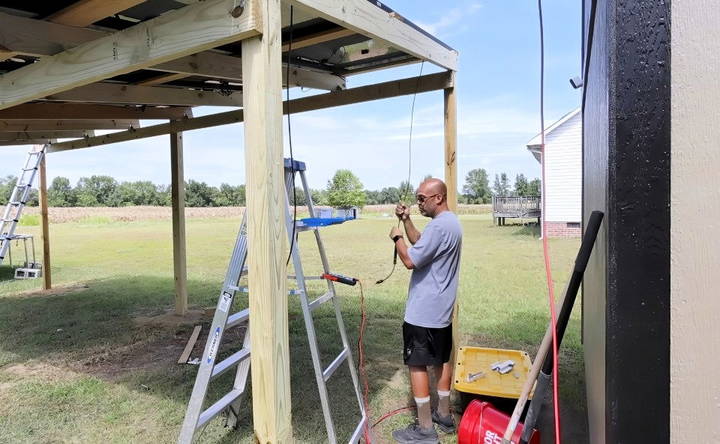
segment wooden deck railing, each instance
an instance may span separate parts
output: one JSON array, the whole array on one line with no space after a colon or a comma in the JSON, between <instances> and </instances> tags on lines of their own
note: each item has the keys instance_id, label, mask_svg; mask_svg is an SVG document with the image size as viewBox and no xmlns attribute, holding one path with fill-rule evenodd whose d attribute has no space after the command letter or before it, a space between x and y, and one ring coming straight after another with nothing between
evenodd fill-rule
<instances>
[{"instance_id":1,"label":"wooden deck railing","mask_svg":"<svg viewBox=\"0 0 720 444\"><path fill-rule=\"evenodd\" d=\"M493 218L539 218L541 214L541 201L540 196L514 197L497 196L492 198L493 212Z\"/></svg>"}]
</instances>

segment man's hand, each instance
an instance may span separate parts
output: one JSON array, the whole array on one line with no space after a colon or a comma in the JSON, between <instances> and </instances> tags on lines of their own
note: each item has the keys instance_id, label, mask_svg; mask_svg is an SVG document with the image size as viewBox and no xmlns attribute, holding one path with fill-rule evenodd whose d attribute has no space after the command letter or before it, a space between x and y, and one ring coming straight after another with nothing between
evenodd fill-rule
<instances>
[{"instance_id":1,"label":"man's hand","mask_svg":"<svg viewBox=\"0 0 720 444\"><path fill-rule=\"evenodd\" d=\"M402 237L402 231L397 227L393 227L389 235L390 239L394 239L397 235L398 236Z\"/></svg>"},{"instance_id":2,"label":"man's hand","mask_svg":"<svg viewBox=\"0 0 720 444\"><path fill-rule=\"evenodd\" d=\"M398 204L395 209L395 213L398 218L399 219L403 221L408 219L410 216L410 208L407 206L403 204Z\"/></svg>"}]
</instances>

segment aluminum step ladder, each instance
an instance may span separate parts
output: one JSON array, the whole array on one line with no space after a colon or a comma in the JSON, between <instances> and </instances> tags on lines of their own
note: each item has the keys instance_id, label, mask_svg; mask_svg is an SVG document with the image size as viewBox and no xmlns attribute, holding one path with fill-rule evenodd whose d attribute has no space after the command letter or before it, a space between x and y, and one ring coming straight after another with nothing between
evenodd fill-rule
<instances>
[{"instance_id":1,"label":"aluminum step ladder","mask_svg":"<svg viewBox=\"0 0 720 444\"><path fill-rule=\"evenodd\" d=\"M1 265L10 247L10 243L15 237L15 230L20 219L24 208L30 196L32 186L41 162L45 155L46 145L39 149L34 148L29 152L16 184L12 192L0 222L0 263Z\"/></svg>"},{"instance_id":2,"label":"aluminum step ladder","mask_svg":"<svg viewBox=\"0 0 720 444\"><path fill-rule=\"evenodd\" d=\"M191 444L197 433L211 420L223 412L227 412L226 426L237 427L239 410L246 389L250 365L250 335L249 328L245 332L242 348L220 362L215 362L225 330L251 321L248 308L231 314L233 301L237 292L244 292L248 289L239 287L240 279L246 272L247 242L246 213L243 218L214 316L178 441L181 444ZM298 289L289 292L299 296L307 333L327 434L327 441L334 444L338 441L332 417L326 382L345 361L348 365L359 407L360 420L348 442L358 443L368 423L357 373L342 317L340 302L336 295L333 282L327 281L328 291L311 302L307 296L306 280L311 278L304 276L298 243L292 240L294 219L290 205L290 197L294 191L294 175L299 173L310 217L314 217L315 212L305 174L305 163L297 161L291 164L290 159L285 159L285 181L287 193L286 227L292 246L292 253L295 275L287 277L296 281ZM322 364L312 313L320 305L329 301L333 302L343 350L326 368ZM237 366L233 389L204 410L206 396L210 381ZM296 224L295 233L312 230L315 235L324 273L331 273L318 228Z\"/></svg>"}]
</instances>

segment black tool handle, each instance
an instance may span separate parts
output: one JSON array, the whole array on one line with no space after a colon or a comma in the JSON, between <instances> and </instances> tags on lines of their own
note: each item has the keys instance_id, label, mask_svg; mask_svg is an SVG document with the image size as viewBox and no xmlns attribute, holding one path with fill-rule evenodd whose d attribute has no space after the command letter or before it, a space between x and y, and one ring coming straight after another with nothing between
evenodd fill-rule
<instances>
[{"instance_id":1,"label":"black tool handle","mask_svg":"<svg viewBox=\"0 0 720 444\"><path fill-rule=\"evenodd\" d=\"M352 286L356 285L358 279L354 278L345 276L337 274L331 273L326 273L321 276L325 279L335 282L337 282Z\"/></svg>"}]
</instances>

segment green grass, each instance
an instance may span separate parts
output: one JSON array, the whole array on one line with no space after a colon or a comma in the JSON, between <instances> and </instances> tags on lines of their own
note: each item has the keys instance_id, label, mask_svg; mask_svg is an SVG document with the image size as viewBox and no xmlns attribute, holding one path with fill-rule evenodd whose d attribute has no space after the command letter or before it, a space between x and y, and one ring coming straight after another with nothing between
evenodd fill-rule
<instances>
[{"instance_id":1,"label":"green grass","mask_svg":"<svg viewBox=\"0 0 720 444\"><path fill-rule=\"evenodd\" d=\"M40 224L40 216L36 214L31 215L29 214L24 214L26 215L22 215L19 221L19 225L22 226L39 226Z\"/></svg>"},{"instance_id":2,"label":"green grass","mask_svg":"<svg viewBox=\"0 0 720 444\"><path fill-rule=\"evenodd\" d=\"M193 326L170 327L152 326L135 322L136 317L160 314L173 306L171 222L167 221L109 222L98 216L90 221L52 225L51 230L53 279L56 286L82 283L88 287L58 294L28 293L39 286L39 281L12 281L9 267L0 267L0 442L175 442L197 368L174 364ZM464 235L460 288L460 344L521 349L534 354L549 320L540 241L535 227L514 226L494 227L489 215L462 216ZM387 234L394 223L393 219L374 216L323 230L323 239L334 271L360 278L364 283L368 322L365 338L372 418L409 403L407 374L401 360L401 326L409 272L401 268L382 286L373 285L391 268L392 250ZM220 218L204 220L188 218L188 284L191 306L214 307L240 221ZM291 296L289 317L292 373L293 428L297 442L324 442L324 428L298 299ZM576 309L563 343L560 374L562 407L578 433L584 434L584 389L578 314ZM349 436L356 420L357 405L346 366L332 378L329 387L340 437ZM326 366L340 349L332 308L323 306L315 314L317 332ZM563 289L578 245L578 240L550 240L557 293ZM246 408L239 431L227 431L217 419L202 433L201 442L252 442L251 412ZM351 342L356 342L360 318L359 287L340 286L343 314ZM302 233L299 240L306 275L320 274L320 264L311 234ZM410 422L410 415L396 415L375 428L386 440L393 428ZM233 381L228 374L210 391L217 396ZM311 281L310 291L319 295L323 291L321 282ZM21 231L39 236L39 227L30 226ZM245 308L248 299L241 296L235 305ZM454 436L445 436L442 442L453 442Z\"/></svg>"}]
</instances>

